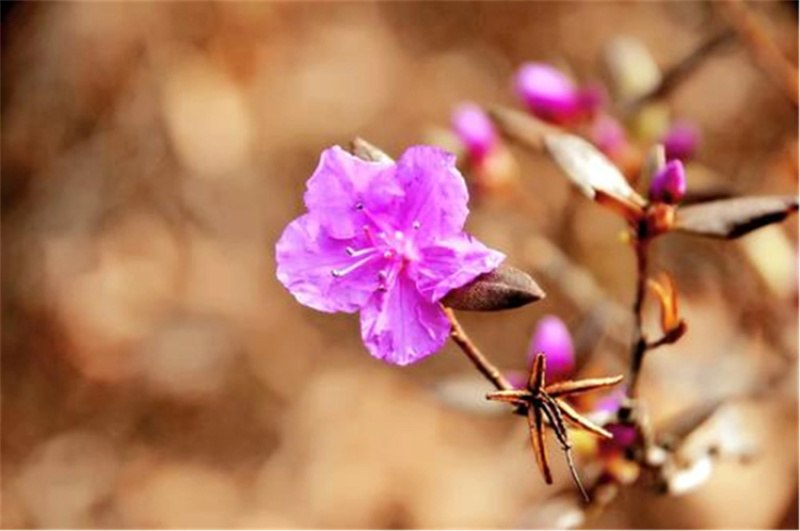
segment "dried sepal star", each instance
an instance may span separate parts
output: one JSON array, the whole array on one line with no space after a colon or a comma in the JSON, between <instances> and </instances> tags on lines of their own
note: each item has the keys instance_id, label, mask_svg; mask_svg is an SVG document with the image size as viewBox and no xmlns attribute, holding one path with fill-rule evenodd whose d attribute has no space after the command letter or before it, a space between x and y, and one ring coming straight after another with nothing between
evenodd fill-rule
<instances>
[{"instance_id":1,"label":"dried sepal star","mask_svg":"<svg viewBox=\"0 0 800 531\"><path fill-rule=\"evenodd\" d=\"M611 438L612 434L581 415L562 398L572 395L610 387L622 381L622 376L558 382L547 386L545 380L546 366L545 355L539 352L532 362L526 389L503 390L486 394L487 399L508 403L517 407L519 411L524 411L528 421L532 448L539 468L546 483L551 484L553 480L546 452L545 423L549 424L554 432L568 463L573 479L584 497L588 502L588 497L581 483L574 465L571 450L571 444L566 427L567 423L601 437Z\"/></svg>"}]
</instances>

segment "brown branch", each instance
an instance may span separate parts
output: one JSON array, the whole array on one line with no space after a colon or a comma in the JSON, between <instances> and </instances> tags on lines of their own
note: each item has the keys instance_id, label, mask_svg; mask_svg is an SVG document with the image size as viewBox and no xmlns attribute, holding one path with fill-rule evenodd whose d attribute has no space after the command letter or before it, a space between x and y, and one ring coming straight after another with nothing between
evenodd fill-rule
<instances>
[{"instance_id":1,"label":"brown branch","mask_svg":"<svg viewBox=\"0 0 800 531\"><path fill-rule=\"evenodd\" d=\"M631 346L631 365L628 390L628 396L634 400L637 395L637 387L644 357L647 350L647 341L644 335L642 314L645 295L647 272L647 262L648 240L637 239L634 242L637 264L637 283L635 299L633 304L634 324L633 338Z\"/></svg>"},{"instance_id":2,"label":"brown branch","mask_svg":"<svg viewBox=\"0 0 800 531\"><path fill-rule=\"evenodd\" d=\"M446 316L452 327L450 337L466 355L477 369L499 390L513 390L514 386L502 375L501 371L486 358L468 336L458 321L453 311L449 308L443 307Z\"/></svg>"},{"instance_id":3,"label":"brown branch","mask_svg":"<svg viewBox=\"0 0 800 531\"><path fill-rule=\"evenodd\" d=\"M772 39L756 15L740 0L725 0L717 3L717 7L723 11L753 58L756 64L780 86L785 96L797 107L798 103L798 70L784 55Z\"/></svg>"},{"instance_id":4,"label":"brown branch","mask_svg":"<svg viewBox=\"0 0 800 531\"><path fill-rule=\"evenodd\" d=\"M732 40L735 35L734 31L728 30L712 37L703 43L687 56L665 71L659 83L652 89L624 106L623 114L629 116L639 110L643 105L657 99L665 98L685 80L693 74L701 64L720 48Z\"/></svg>"}]
</instances>

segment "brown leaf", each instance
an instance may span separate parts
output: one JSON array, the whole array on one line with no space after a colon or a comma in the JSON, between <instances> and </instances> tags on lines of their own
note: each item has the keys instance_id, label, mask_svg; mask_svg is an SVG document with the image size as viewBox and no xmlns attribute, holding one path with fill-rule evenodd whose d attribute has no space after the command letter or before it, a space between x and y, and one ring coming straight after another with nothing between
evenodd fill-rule
<instances>
[{"instance_id":1,"label":"brown leaf","mask_svg":"<svg viewBox=\"0 0 800 531\"><path fill-rule=\"evenodd\" d=\"M511 266L501 265L496 270L482 275L463 287L452 290L441 301L443 305L457 310L480 311L495 311L516 308L545 298L545 293L528 274Z\"/></svg>"},{"instance_id":2,"label":"brown leaf","mask_svg":"<svg viewBox=\"0 0 800 531\"><path fill-rule=\"evenodd\" d=\"M605 195L630 204L634 207L644 207L646 202L629 184L618 168L604 155L589 142L575 135L559 133L546 135L544 141L548 152L570 180L589 198L596 199L596 193L601 192Z\"/></svg>"},{"instance_id":3,"label":"brown leaf","mask_svg":"<svg viewBox=\"0 0 800 531\"><path fill-rule=\"evenodd\" d=\"M734 239L766 225L784 220L789 214L798 210L798 196L760 196L758 197L744 197L707 202L684 207L679 207L676 212L675 229L682 232L709 237L727 239Z\"/></svg>"}]
</instances>

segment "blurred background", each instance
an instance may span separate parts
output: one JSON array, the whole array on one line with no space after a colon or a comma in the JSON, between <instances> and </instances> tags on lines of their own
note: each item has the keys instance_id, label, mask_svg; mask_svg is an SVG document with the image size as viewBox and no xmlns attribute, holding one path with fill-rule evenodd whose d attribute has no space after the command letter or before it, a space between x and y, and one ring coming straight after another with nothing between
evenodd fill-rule
<instances>
[{"instance_id":1,"label":"blurred background","mask_svg":"<svg viewBox=\"0 0 800 531\"><path fill-rule=\"evenodd\" d=\"M451 346L409 368L391 367L371 358L360 343L356 316L321 314L297 304L275 279L274 244L288 222L303 212L302 192L323 148L361 136L395 156L412 143L453 141L446 135L453 107L464 100L521 107L511 89L512 74L526 60L556 63L580 81L607 80L603 57L612 41L622 35L639 39L662 70L679 61L731 23L714 3L199 3L2 3L2 525L6 528L518 528L566 526L556 493L574 490L555 444L551 447L557 486L546 487L538 474L521 419L480 407L487 384L477 379L461 353ZM706 482L683 496L661 496L646 486L633 486L584 524L592 528L797 527L798 490L797 313L797 217L733 243L674 235L659 240L653 263L675 275L689 332L682 342L649 354L643 376L643 394L655 422L704 401L722 399L741 416L733 437L747 437L756 449L749 460L720 460ZM465 327L490 358L504 368L523 370L532 330L544 314L559 314L590 356L589 373L625 372L626 346L589 326L599 307L628 308L633 297L634 259L619 239L622 221L575 193L552 163L511 145L517 180L529 199L521 206L514 193L474 193L468 231L509 255L508 262L531 273L549 294L545 301L515 311L462 316ZM797 108L736 37L681 82L660 105L673 117L692 121L703 137L689 171L689 189L718 194L797 194ZM750 4L784 57L797 64L797 3ZM553 274L554 255L593 281L584 292ZM647 327L657 327L657 308L648 308Z\"/></svg>"}]
</instances>

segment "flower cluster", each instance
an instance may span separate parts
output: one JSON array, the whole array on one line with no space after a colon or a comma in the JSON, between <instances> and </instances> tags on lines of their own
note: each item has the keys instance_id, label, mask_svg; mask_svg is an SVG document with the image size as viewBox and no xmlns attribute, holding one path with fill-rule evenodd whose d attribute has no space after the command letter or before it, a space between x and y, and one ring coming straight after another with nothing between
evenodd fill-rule
<instances>
[{"instance_id":1,"label":"flower cluster","mask_svg":"<svg viewBox=\"0 0 800 531\"><path fill-rule=\"evenodd\" d=\"M308 182L304 200L308 212L290 223L276 245L277 277L300 303L323 312L360 312L362 338L371 354L390 363L406 365L433 353L442 347L450 331L450 324L438 302L449 292L496 268L506 256L488 248L462 231L468 214L468 193L464 180L455 167L455 157L437 148L418 146L409 148L397 162L366 162L335 146L324 151L318 166Z\"/></svg>"}]
</instances>

